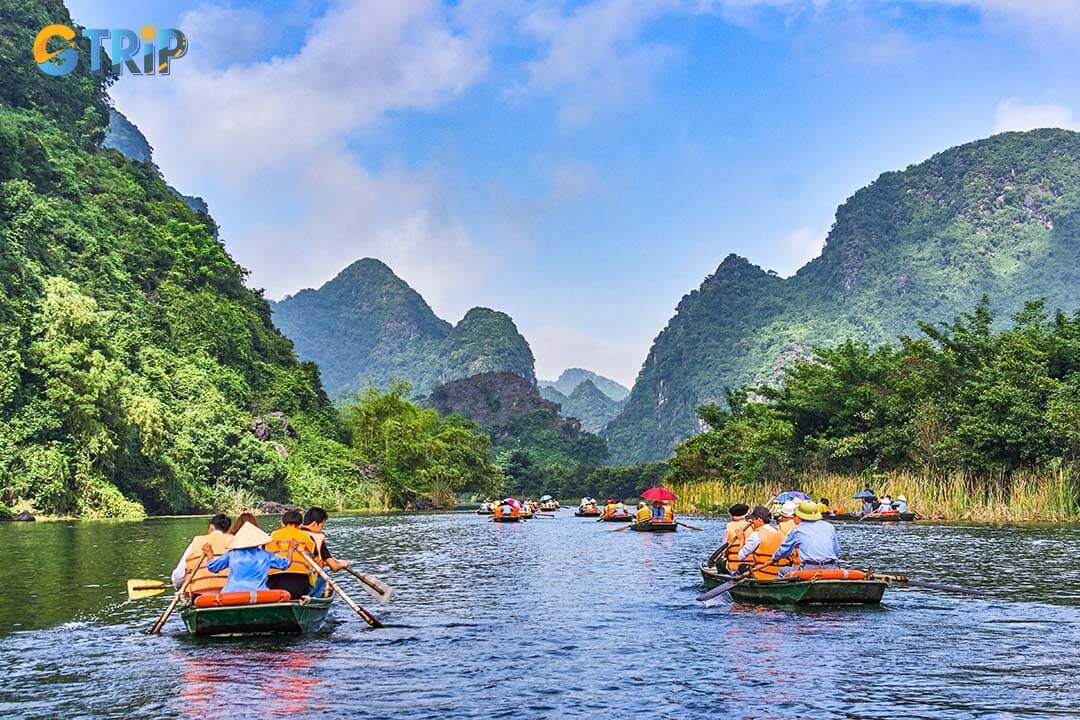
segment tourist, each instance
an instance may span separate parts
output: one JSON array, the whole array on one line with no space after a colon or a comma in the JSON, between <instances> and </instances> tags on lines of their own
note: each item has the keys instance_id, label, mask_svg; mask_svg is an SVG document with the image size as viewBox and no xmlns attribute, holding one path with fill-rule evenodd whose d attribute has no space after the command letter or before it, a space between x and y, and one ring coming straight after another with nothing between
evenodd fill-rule
<instances>
[{"instance_id":1,"label":"tourist","mask_svg":"<svg viewBox=\"0 0 1080 720\"><path fill-rule=\"evenodd\" d=\"M795 526L795 516L798 504L795 500L790 500L782 504L780 511L778 521L778 529L785 538Z\"/></svg>"},{"instance_id":2,"label":"tourist","mask_svg":"<svg viewBox=\"0 0 1080 720\"><path fill-rule=\"evenodd\" d=\"M269 589L268 585L269 573L273 570L280 570L288 568L292 562L298 544L294 539L284 543L284 556L267 551L264 546L273 541L272 537L252 523L245 523L229 543L227 552L209 562L207 567L213 572L220 572L228 568L228 578L221 592L249 592ZM204 552L212 552L209 542L204 547Z\"/></svg>"},{"instance_id":3,"label":"tourist","mask_svg":"<svg viewBox=\"0 0 1080 720\"><path fill-rule=\"evenodd\" d=\"M740 529L738 533L742 538L741 547L738 552L737 558L740 564L737 569L737 574L748 572L755 566L768 563L783 541L783 536L779 530L771 525L771 512L763 506L757 506L746 518L750 525ZM775 579L779 574L778 564L791 564L789 558L785 559L774 564L754 571L752 578L767 580Z\"/></svg>"},{"instance_id":4,"label":"tourist","mask_svg":"<svg viewBox=\"0 0 1080 720\"><path fill-rule=\"evenodd\" d=\"M615 512L616 506L616 502L614 498L609 498L606 502L603 511L603 517L608 517L612 516Z\"/></svg>"},{"instance_id":5,"label":"tourist","mask_svg":"<svg viewBox=\"0 0 1080 720\"><path fill-rule=\"evenodd\" d=\"M906 496L902 495L899 495L894 506L897 511L901 514L905 514L909 512Z\"/></svg>"},{"instance_id":6,"label":"tourist","mask_svg":"<svg viewBox=\"0 0 1080 720\"><path fill-rule=\"evenodd\" d=\"M663 522L664 513L664 509L662 501L657 500L652 502L652 518L658 522Z\"/></svg>"},{"instance_id":7,"label":"tourist","mask_svg":"<svg viewBox=\"0 0 1080 720\"><path fill-rule=\"evenodd\" d=\"M880 500L878 506L877 504L876 512L880 514L883 513L893 513L893 508L892 499L889 494L885 494Z\"/></svg>"},{"instance_id":8,"label":"tourist","mask_svg":"<svg viewBox=\"0 0 1080 720\"><path fill-rule=\"evenodd\" d=\"M244 524L249 523L259 527L256 516L250 512L243 512L234 520L228 531L229 534L235 536L239 530Z\"/></svg>"},{"instance_id":9,"label":"tourist","mask_svg":"<svg viewBox=\"0 0 1080 720\"><path fill-rule=\"evenodd\" d=\"M293 553L289 552L291 562L285 569L275 567L271 570L268 585L271 589L281 589L288 590L293 599L298 599L308 594L312 583L311 578L313 571L303 557L292 558ZM273 544L270 549L280 556L284 556L289 542L295 540L297 550L305 552L310 556L315 552L315 542L310 535L300 528L303 518L298 510L289 510L282 514L281 526L271 533Z\"/></svg>"},{"instance_id":10,"label":"tourist","mask_svg":"<svg viewBox=\"0 0 1080 720\"><path fill-rule=\"evenodd\" d=\"M673 509L673 505L669 502L665 501L663 504L663 510L662 521L669 524L675 522Z\"/></svg>"},{"instance_id":11,"label":"tourist","mask_svg":"<svg viewBox=\"0 0 1080 720\"><path fill-rule=\"evenodd\" d=\"M172 585L178 589L183 585L187 576L195 571L194 577L186 590L191 595L218 591L225 585L227 573L219 575L207 569L204 562L197 571L193 570L203 555L205 546L209 545L211 549L211 558L224 554L233 536L227 532L230 527L229 518L219 513L210 518L207 533L193 538L171 574Z\"/></svg>"},{"instance_id":12,"label":"tourist","mask_svg":"<svg viewBox=\"0 0 1080 720\"><path fill-rule=\"evenodd\" d=\"M323 532L329 515L322 507L312 507L306 511L301 528L309 534L315 542L315 551L313 558L317 564L334 572L347 568L349 564L347 560L339 560L333 557L329 549ZM320 575L315 578L314 586L311 593L311 597L322 597L325 593L325 580Z\"/></svg>"},{"instance_id":13,"label":"tourist","mask_svg":"<svg viewBox=\"0 0 1080 720\"><path fill-rule=\"evenodd\" d=\"M831 513L831 507L828 498L823 497L819 499L819 510L824 514Z\"/></svg>"},{"instance_id":14,"label":"tourist","mask_svg":"<svg viewBox=\"0 0 1080 720\"><path fill-rule=\"evenodd\" d=\"M725 564L728 571L736 571L739 563L738 553L741 548L742 542L739 532L745 529L748 525L746 516L750 509L746 503L737 503L729 507L730 519L726 526L725 543L727 547Z\"/></svg>"},{"instance_id":15,"label":"tourist","mask_svg":"<svg viewBox=\"0 0 1080 720\"><path fill-rule=\"evenodd\" d=\"M798 567L810 569L824 569L837 568L840 549L834 527L824 520L815 502L801 502L796 510L794 521L795 526L772 556L772 560L780 561L791 556L797 549L799 561ZM780 568L781 575L791 572L795 565Z\"/></svg>"},{"instance_id":16,"label":"tourist","mask_svg":"<svg viewBox=\"0 0 1080 720\"><path fill-rule=\"evenodd\" d=\"M869 498L864 498L862 508L862 515L865 516L873 513L877 503L876 497L867 497Z\"/></svg>"},{"instance_id":17,"label":"tourist","mask_svg":"<svg viewBox=\"0 0 1080 720\"><path fill-rule=\"evenodd\" d=\"M635 519L637 523L650 521L652 517L652 513L647 504L643 500L637 504L637 510Z\"/></svg>"},{"instance_id":18,"label":"tourist","mask_svg":"<svg viewBox=\"0 0 1080 720\"><path fill-rule=\"evenodd\" d=\"M628 506L624 503L620 501L621 502L616 503L613 513L615 515L621 516L625 516L630 515Z\"/></svg>"}]
</instances>

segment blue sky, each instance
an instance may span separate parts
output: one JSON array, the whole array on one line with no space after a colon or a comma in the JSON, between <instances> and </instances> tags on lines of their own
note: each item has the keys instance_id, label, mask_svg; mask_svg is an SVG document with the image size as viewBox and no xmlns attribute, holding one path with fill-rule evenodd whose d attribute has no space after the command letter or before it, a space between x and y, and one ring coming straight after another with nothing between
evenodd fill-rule
<instances>
[{"instance_id":1,"label":"blue sky","mask_svg":"<svg viewBox=\"0 0 1080 720\"><path fill-rule=\"evenodd\" d=\"M1051 126L1080 128L1080 86L1076 83L1080 5L1070 0L945 0L838 2L827 0L602 0L571 3L435 1L187 3L71 0L75 20L90 27L140 27L147 23L181 28L189 37L190 54L175 62L172 77L123 77L111 91L117 106L147 133L165 177L184 192L205 196L230 251L272 299L323 283L359 256L380 257L423 294L442 317L455 322L473 305L508 311L532 345L542 378L569 366L586 366L629 385L676 304L732 251L787 276L819 252L838 204L881 173L921 161L939 150L1004 130Z\"/></svg>"}]
</instances>

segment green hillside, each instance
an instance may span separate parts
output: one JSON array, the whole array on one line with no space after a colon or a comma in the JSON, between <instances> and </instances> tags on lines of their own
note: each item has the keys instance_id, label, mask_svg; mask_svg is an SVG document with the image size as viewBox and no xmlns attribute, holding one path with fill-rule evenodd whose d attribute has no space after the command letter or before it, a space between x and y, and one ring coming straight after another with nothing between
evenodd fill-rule
<instances>
[{"instance_id":1,"label":"green hillside","mask_svg":"<svg viewBox=\"0 0 1080 720\"><path fill-rule=\"evenodd\" d=\"M917 332L917 319L952 317L973 306L985 292L991 299L994 316L1007 319L1033 297L1045 297L1047 309L1072 309L1079 303L1074 275L1080 267L1080 133L1061 130L1039 130L1023 133L1005 133L945 151L902 171L885 173L840 206L822 254L785 280L733 255L678 305L675 316L655 340L622 413L604 431L617 463L668 457L677 442L702 429L694 410L705 403L723 402L725 387L776 382L793 359L809 356L815 346L830 345L849 337L875 344Z\"/></svg>"},{"instance_id":2,"label":"green hillside","mask_svg":"<svg viewBox=\"0 0 1080 720\"><path fill-rule=\"evenodd\" d=\"M370 385L386 388L396 381L409 381L417 395L425 395L436 385L483 372L509 371L534 380L532 351L508 315L485 308L474 308L455 326L437 317L423 298L381 261L366 257L354 263L318 289L305 289L272 305L275 323L294 343L299 357L316 362L331 396L342 397Z\"/></svg>"},{"instance_id":3,"label":"green hillside","mask_svg":"<svg viewBox=\"0 0 1080 720\"><path fill-rule=\"evenodd\" d=\"M273 328L267 303L244 285L244 274L217 240L214 220L189 208L166 184L155 167L101 147L109 117L104 79L89 76L86 56L72 74L57 79L41 73L28 58L37 29L50 22L71 22L61 2L0 2L0 284L0 503L52 514L122 516L228 507L261 498L307 501L335 497L356 507L373 494L353 463L354 453L339 441L343 428L321 387L316 366L296 360L290 342Z\"/></svg>"},{"instance_id":4,"label":"green hillside","mask_svg":"<svg viewBox=\"0 0 1080 720\"><path fill-rule=\"evenodd\" d=\"M596 373L582 368L568 368L562 372L557 380L543 380L537 381L541 388L552 388L565 396L569 396L581 384L587 380L591 381L600 391L613 400L620 401L626 398L629 394L630 390L619 383Z\"/></svg>"},{"instance_id":5,"label":"green hillside","mask_svg":"<svg viewBox=\"0 0 1080 720\"><path fill-rule=\"evenodd\" d=\"M619 413L625 403L614 400L600 390L590 379L586 379L575 387L569 395L565 395L551 385L538 387L541 397L559 405L563 416L579 419L583 429L589 432L598 433Z\"/></svg>"}]
</instances>

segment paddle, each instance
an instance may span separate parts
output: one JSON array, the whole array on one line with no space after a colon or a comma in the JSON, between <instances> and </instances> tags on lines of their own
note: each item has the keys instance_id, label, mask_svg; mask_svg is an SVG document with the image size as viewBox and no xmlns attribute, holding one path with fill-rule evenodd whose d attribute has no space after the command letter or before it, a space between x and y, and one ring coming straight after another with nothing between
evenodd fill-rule
<instances>
[{"instance_id":1,"label":"paddle","mask_svg":"<svg viewBox=\"0 0 1080 720\"><path fill-rule=\"evenodd\" d=\"M717 563L724 554L729 546L729 542L725 542L709 557L706 564L712 566L716 566Z\"/></svg>"},{"instance_id":2,"label":"paddle","mask_svg":"<svg viewBox=\"0 0 1080 720\"><path fill-rule=\"evenodd\" d=\"M685 527L695 531L702 531L702 529L685 523L681 521L676 521L677 525Z\"/></svg>"},{"instance_id":3,"label":"paddle","mask_svg":"<svg viewBox=\"0 0 1080 720\"><path fill-rule=\"evenodd\" d=\"M172 585L164 583L158 580L140 579L129 579L127 582L127 590L129 600L139 599L158 595L173 587Z\"/></svg>"},{"instance_id":4,"label":"paddle","mask_svg":"<svg viewBox=\"0 0 1080 720\"><path fill-rule=\"evenodd\" d=\"M356 570L350 565L342 569L351 574L359 580L361 587L375 598L382 604L388 603L392 598L394 594L394 589L385 583L371 576L366 575Z\"/></svg>"},{"instance_id":5,"label":"paddle","mask_svg":"<svg viewBox=\"0 0 1080 720\"><path fill-rule=\"evenodd\" d=\"M346 603L355 612L370 626L374 628L381 628L385 626L374 616L369 613L349 597L341 588L311 557L305 550L297 548L297 551L306 564L314 570Z\"/></svg>"},{"instance_id":6,"label":"paddle","mask_svg":"<svg viewBox=\"0 0 1080 720\"><path fill-rule=\"evenodd\" d=\"M875 573L872 573L872 577L876 579L883 579L892 582L903 583L915 587L973 595L985 595L986 593L980 590L967 588L961 586L923 581L917 580L913 580L905 576Z\"/></svg>"},{"instance_id":7,"label":"paddle","mask_svg":"<svg viewBox=\"0 0 1080 720\"><path fill-rule=\"evenodd\" d=\"M775 561L771 560L753 567L745 573L739 575L715 588L698 596L697 600L703 603L706 608L712 607L719 602L716 598L734 587L751 578L753 573L766 567L773 565Z\"/></svg>"},{"instance_id":8,"label":"paddle","mask_svg":"<svg viewBox=\"0 0 1080 720\"><path fill-rule=\"evenodd\" d=\"M201 555L199 560L195 567L187 574L183 583L164 612L147 634L153 635L158 633L173 611L178 603L181 597L186 593L187 589L197 573L204 563L207 557L205 553Z\"/></svg>"}]
</instances>

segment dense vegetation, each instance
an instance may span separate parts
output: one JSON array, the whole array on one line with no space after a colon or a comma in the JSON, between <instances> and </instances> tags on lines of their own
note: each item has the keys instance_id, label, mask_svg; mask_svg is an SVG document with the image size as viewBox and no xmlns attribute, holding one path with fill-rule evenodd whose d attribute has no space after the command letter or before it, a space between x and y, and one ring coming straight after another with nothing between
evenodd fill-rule
<instances>
[{"instance_id":1,"label":"dense vegetation","mask_svg":"<svg viewBox=\"0 0 1080 720\"><path fill-rule=\"evenodd\" d=\"M591 381L593 385L613 401L623 401L629 394L629 389L615 381L583 368L568 368L562 372L556 380L539 380L538 384L541 389L550 388L555 390L564 396L570 396L584 381Z\"/></svg>"},{"instance_id":2,"label":"dense vegetation","mask_svg":"<svg viewBox=\"0 0 1080 720\"><path fill-rule=\"evenodd\" d=\"M614 400L600 390L591 379L586 379L576 386L569 395L565 395L552 386L540 386L539 391L543 398L559 405L564 416L578 419L583 429L589 432L598 433L616 416L623 406L622 402Z\"/></svg>"},{"instance_id":3,"label":"dense vegetation","mask_svg":"<svg viewBox=\"0 0 1080 720\"><path fill-rule=\"evenodd\" d=\"M1035 290L1051 309L1075 307L1075 275L1080 265L1080 133L1058 130L1040 130L1024 133L1006 133L945 151L904 171L885 173L840 206L823 253L786 281L732 255L699 288L682 299L673 318L657 338L639 374L626 407L604 432L616 463L667 457L676 443L700 430L696 409L703 404L724 402L725 388L775 383L793 359L809 357L813 346L834 344L848 337L875 345L917 332L916 319L950 317L974 305L985 292L992 298L990 310L1003 319L1019 311Z\"/></svg>"},{"instance_id":4,"label":"dense vegetation","mask_svg":"<svg viewBox=\"0 0 1080 720\"><path fill-rule=\"evenodd\" d=\"M341 397L370 385L386 388L397 381L407 381L419 395L426 395L436 385L483 372L510 371L532 380L534 361L531 350L507 314L483 308L473 308L455 327L437 317L421 296L380 261L368 257L355 262L318 289L306 289L273 305L274 321L295 344L298 355L318 364L330 395Z\"/></svg>"},{"instance_id":5,"label":"dense vegetation","mask_svg":"<svg viewBox=\"0 0 1080 720\"><path fill-rule=\"evenodd\" d=\"M575 483L580 483L607 459L607 449L601 438L581 430L578 420L561 417L557 406L542 399L533 383L514 373L484 373L436 387L427 403L444 415L461 415L474 421L490 436L496 462L506 477L506 492L521 495L558 494Z\"/></svg>"},{"instance_id":6,"label":"dense vegetation","mask_svg":"<svg viewBox=\"0 0 1080 720\"><path fill-rule=\"evenodd\" d=\"M873 349L864 342L852 340L821 350L785 370L780 384L728 392L728 408L706 405L698 413L709 429L677 446L669 480L680 483L714 479L746 484L790 479L797 474L866 474L900 471L942 480L961 476L973 481L1008 486L1014 477L1064 476L1076 493L1080 454L1080 313L1047 315L1043 301L1028 303L1007 329L998 331L987 299L950 323L921 324L922 335Z\"/></svg>"}]
</instances>

